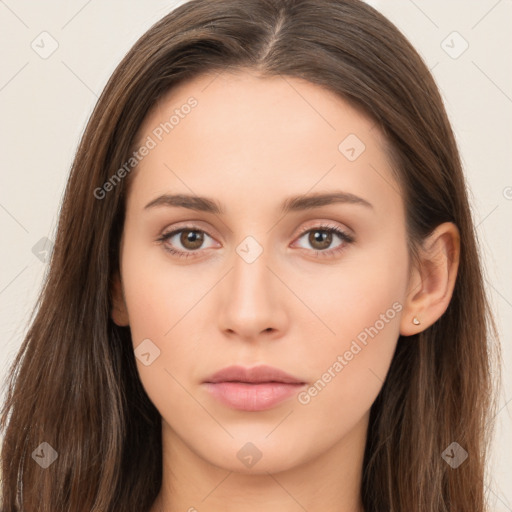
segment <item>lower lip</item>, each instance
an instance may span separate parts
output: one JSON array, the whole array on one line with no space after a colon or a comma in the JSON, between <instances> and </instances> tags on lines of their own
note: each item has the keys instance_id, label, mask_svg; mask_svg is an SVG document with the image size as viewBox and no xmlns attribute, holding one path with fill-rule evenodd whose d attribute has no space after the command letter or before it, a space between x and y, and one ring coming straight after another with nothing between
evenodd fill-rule
<instances>
[{"instance_id":1,"label":"lower lip","mask_svg":"<svg viewBox=\"0 0 512 512\"><path fill-rule=\"evenodd\" d=\"M305 385L303 384L295 384L272 382L256 384L252 384L237 382L221 382L217 383L205 383L207 389L213 396L226 405L239 410L248 411L261 411L269 409L273 407L294 395Z\"/></svg>"}]
</instances>

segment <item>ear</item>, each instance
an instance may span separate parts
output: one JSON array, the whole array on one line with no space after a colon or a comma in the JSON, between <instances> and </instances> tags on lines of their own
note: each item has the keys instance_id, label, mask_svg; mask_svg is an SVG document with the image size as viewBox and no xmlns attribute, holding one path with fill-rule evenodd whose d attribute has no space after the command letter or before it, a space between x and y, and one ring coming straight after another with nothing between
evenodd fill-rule
<instances>
[{"instance_id":1,"label":"ear","mask_svg":"<svg viewBox=\"0 0 512 512\"><path fill-rule=\"evenodd\" d=\"M438 226L425 240L419 250L418 261L412 271L409 282L407 297L401 320L400 335L409 336L424 330L433 324L444 314L451 300L458 270L460 253L460 237L458 228L452 222L447 222Z\"/></svg>"},{"instance_id":2,"label":"ear","mask_svg":"<svg viewBox=\"0 0 512 512\"><path fill-rule=\"evenodd\" d=\"M121 326L129 326L129 318L123 291L122 286L121 280L118 273L116 273L113 278L111 291L112 295L112 306L111 315L112 319L116 325Z\"/></svg>"}]
</instances>

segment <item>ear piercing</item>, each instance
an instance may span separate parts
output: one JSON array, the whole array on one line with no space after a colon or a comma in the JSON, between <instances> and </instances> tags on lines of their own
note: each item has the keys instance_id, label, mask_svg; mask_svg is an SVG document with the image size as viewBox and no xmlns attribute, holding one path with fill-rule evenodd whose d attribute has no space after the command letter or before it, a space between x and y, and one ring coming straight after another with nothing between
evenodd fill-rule
<instances>
[{"instance_id":1,"label":"ear piercing","mask_svg":"<svg viewBox=\"0 0 512 512\"><path fill-rule=\"evenodd\" d=\"M415 315L412 320L412 323L415 325L420 325L421 322L420 321Z\"/></svg>"}]
</instances>

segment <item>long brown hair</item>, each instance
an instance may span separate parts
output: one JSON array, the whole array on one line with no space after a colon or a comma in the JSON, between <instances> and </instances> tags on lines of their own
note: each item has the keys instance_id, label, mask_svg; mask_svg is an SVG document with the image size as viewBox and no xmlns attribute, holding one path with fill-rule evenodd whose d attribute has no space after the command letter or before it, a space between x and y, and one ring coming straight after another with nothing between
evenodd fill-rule
<instances>
[{"instance_id":1,"label":"long brown hair","mask_svg":"<svg viewBox=\"0 0 512 512\"><path fill-rule=\"evenodd\" d=\"M150 508L162 484L160 415L142 388L137 372L129 328L117 327L110 318L112 277L118 269L119 241L123 226L127 179L120 179L102 199L97 192L129 158L134 138L149 110L162 95L177 84L206 72L251 68L266 76L296 76L327 88L372 117L389 142L405 204L409 243L412 251L441 222L452 221L460 228L461 254L454 294L446 312L435 324L418 335L400 340L383 388L371 409L361 492L366 512L480 512L485 510L484 479L494 397L491 374L493 358L500 355L493 347L494 325L485 296L481 266L457 147L440 95L432 77L419 55L393 24L369 6L357 0L192 0L169 13L138 40L113 73L96 105L77 150L64 197L53 254L44 288L36 307L34 319L12 367L0 425L5 434L2 449L2 511L50 512L67 511L144 511ZM470 454L459 468L453 470L440 454L454 441ZM47 469L35 463L34 450L49 449L46 442L59 456Z\"/></svg>"}]
</instances>

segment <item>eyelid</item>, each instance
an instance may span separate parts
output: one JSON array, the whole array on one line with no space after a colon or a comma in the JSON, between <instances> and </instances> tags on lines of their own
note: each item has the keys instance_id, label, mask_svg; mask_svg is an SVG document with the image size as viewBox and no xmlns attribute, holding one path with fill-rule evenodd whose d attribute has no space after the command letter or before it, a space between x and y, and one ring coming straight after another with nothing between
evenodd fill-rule
<instances>
[{"instance_id":1,"label":"eyelid","mask_svg":"<svg viewBox=\"0 0 512 512\"><path fill-rule=\"evenodd\" d=\"M320 229L320 228L337 230L342 232L347 238L354 239L353 231L347 227L342 227L328 220L317 220L312 222L305 226L303 226L295 237L300 237L305 233L313 229ZM167 236L170 234L174 234L179 231L185 229L201 231L212 238L217 237L209 233L210 228L205 228L198 224L194 223L199 221L189 220L191 221L183 221L172 225L172 229L169 231L164 227L160 236Z\"/></svg>"},{"instance_id":2,"label":"eyelid","mask_svg":"<svg viewBox=\"0 0 512 512\"><path fill-rule=\"evenodd\" d=\"M302 247L298 247L301 251L305 251L310 254L313 253L316 258L334 259L346 250L351 245L355 242L355 237L346 230L335 224L330 221L316 221L316 223L311 226L307 226L302 229L298 236L294 238L294 244L306 234L313 231L324 231L333 233L341 240L340 244L334 247L325 250L307 249Z\"/></svg>"},{"instance_id":3,"label":"eyelid","mask_svg":"<svg viewBox=\"0 0 512 512\"><path fill-rule=\"evenodd\" d=\"M192 223L186 223L186 222L182 225L173 225L171 229L167 230L167 228L163 230L161 234L157 239L157 241L162 241L164 242L179 233L186 230L191 231L196 231L200 232L204 234L213 240L217 238L210 234L208 230L199 226L200 225L195 225L192 220ZM199 249L195 251L186 251L190 253L198 252L205 249Z\"/></svg>"},{"instance_id":4,"label":"eyelid","mask_svg":"<svg viewBox=\"0 0 512 512\"><path fill-rule=\"evenodd\" d=\"M300 247L298 248L327 258L332 257L346 248L346 246L351 244L356 240L349 229L345 229L329 221L322 221L316 220L310 225L302 227L300 231L294 238L293 244L307 233L313 231L328 231L335 234L341 240L341 244L333 248L324 250L307 249ZM182 226L181 224L173 225L169 231L164 230L157 240L164 245L166 241L182 231L188 230L200 232L215 240L214 236L210 235L208 231L193 223L193 221L184 221ZM170 247L164 247L167 251L179 257L196 257L202 252L208 248L193 250L186 250L174 249Z\"/></svg>"},{"instance_id":5,"label":"eyelid","mask_svg":"<svg viewBox=\"0 0 512 512\"><path fill-rule=\"evenodd\" d=\"M341 233L348 239L354 242L355 238L351 229L344 227L327 220L316 220L311 224L301 228L297 237L300 237L304 234L310 231L315 230L323 230L321 229L329 230L333 230Z\"/></svg>"}]
</instances>

